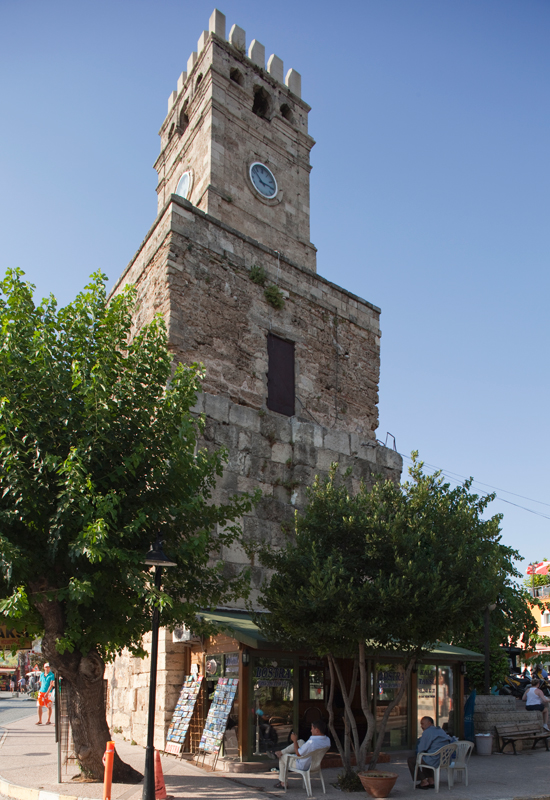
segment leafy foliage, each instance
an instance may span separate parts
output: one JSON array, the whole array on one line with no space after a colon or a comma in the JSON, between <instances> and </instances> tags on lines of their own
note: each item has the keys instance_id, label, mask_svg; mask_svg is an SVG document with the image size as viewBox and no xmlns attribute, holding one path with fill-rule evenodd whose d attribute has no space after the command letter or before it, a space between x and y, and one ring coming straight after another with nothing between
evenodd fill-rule
<instances>
[{"instance_id":1,"label":"leafy foliage","mask_svg":"<svg viewBox=\"0 0 550 800\"><path fill-rule=\"evenodd\" d=\"M140 654L143 634L150 628L151 605L159 606L163 625L185 622L197 629L196 610L204 606L223 604L247 592L247 574L227 575L216 555L240 536L238 518L252 506L246 495L220 506L211 502L212 490L223 469L225 454L197 448L197 438L205 423L190 413L200 387L201 371L197 365L173 367L162 320L157 319L136 333L132 328L135 295L132 289L107 301L103 274L96 273L85 290L67 307L58 309L53 296L35 306L32 286L24 282L20 271L8 271L0 286L0 611L31 631L45 630L44 608L58 607L55 649L59 654L94 651L108 659L125 646ZM178 567L165 572L162 591L156 591L143 558L160 529L166 552Z\"/></svg>"},{"instance_id":2,"label":"leafy foliage","mask_svg":"<svg viewBox=\"0 0 550 800\"><path fill-rule=\"evenodd\" d=\"M484 608L505 592L515 596L513 579L518 575L512 563L520 554L500 544L499 515L484 520L483 515L492 497L480 497L470 493L471 481L452 489L439 474L425 475L415 453L409 481L400 486L388 481L378 481L370 492L363 485L355 495L336 479L335 466L327 480L314 482L304 516L297 516L294 535L279 552L264 546L260 554L261 562L275 572L263 588L261 602L270 613L258 619L268 638L327 657L339 681L337 657L353 657L359 666L362 707L369 727L364 742L354 741L360 769L373 736L375 722L367 700L367 678L364 662L366 648L370 654L394 652L404 655L407 668L403 689L415 661L427 653L440 641L453 642L471 632ZM369 768L374 770L388 717L399 695L387 709L378 732L378 742ZM350 707L345 709L352 736L355 723ZM340 680L340 686L346 702L345 689Z\"/></svg>"},{"instance_id":3,"label":"leafy foliage","mask_svg":"<svg viewBox=\"0 0 550 800\"><path fill-rule=\"evenodd\" d=\"M284 307L284 298L282 293L280 289L275 285L271 283L264 291L264 296L267 302L275 309L280 310Z\"/></svg>"},{"instance_id":4,"label":"leafy foliage","mask_svg":"<svg viewBox=\"0 0 550 800\"><path fill-rule=\"evenodd\" d=\"M250 280L256 284L263 287L266 283L267 279L267 275L265 269L261 266L257 265L253 265L250 270Z\"/></svg>"}]
</instances>

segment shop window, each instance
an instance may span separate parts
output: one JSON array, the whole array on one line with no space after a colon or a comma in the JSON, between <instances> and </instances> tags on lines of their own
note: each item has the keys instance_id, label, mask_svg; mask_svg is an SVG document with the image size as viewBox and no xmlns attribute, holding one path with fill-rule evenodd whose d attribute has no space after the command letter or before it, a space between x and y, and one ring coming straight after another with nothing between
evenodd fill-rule
<instances>
[{"instance_id":1,"label":"shop window","mask_svg":"<svg viewBox=\"0 0 550 800\"><path fill-rule=\"evenodd\" d=\"M376 714L377 724L379 724L389 704L395 697L405 677L405 670L403 665L393 664L378 664L378 688L376 700ZM408 690L406 689L399 703L393 710L388 720L383 743L384 747L402 748L407 746L408 738L407 734L408 710Z\"/></svg>"},{"instance_id":2,"label":"shop window","mask_svg":"<svg viewBox=\"0 0 550 800\"><path fill-rule=\"evenodd\" d=\"M454 690L453 671L452 666L419 665L417 675L417 727L418 735L421 735L420 721L422 717L427 716L432 718L436 724L451 734L454 732Z\"/></svg>"},{"instance_id":3,"label":"shop window","mask_svg":"<svg viewBox=\"0 0 550 800\"><path fill-rule=\"evenodd\" d=\"M295 362L294 343L290 342L272 334L268 334L267 344L268 348L268 372L267 376L268 390L267 407L271 410L292 417L295 413Z\"/></svg>"},{"instance_id":4,"label":"shop window","mask_svg":"<svg viewBox=\"0 0 550 800\"><path fill-rule=\"evenodd\" d=\"M253 706L250 718L251 727L250 740L254 749L253 757L272 757L277 750L281 750L288 745L290 732L295 729L294 675L295 663L293 658L253 657L250 672Z\"/></svg>"},{"instance_id":5,"label":"shop window","mask_svg":"<svg viewBox=\"0 0 550 800\"><path fill-rule=\"evenodd\" d=\"M309 700L324 700L324 677L323 670L308 670L308 678Z\"/></svg>"}]
</instances>

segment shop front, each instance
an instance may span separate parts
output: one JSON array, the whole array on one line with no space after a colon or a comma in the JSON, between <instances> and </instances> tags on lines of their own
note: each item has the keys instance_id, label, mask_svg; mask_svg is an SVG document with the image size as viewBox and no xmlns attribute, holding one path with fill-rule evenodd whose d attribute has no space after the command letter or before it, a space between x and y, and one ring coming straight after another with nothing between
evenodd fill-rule
<instances>
[{"instance_id":1,"label":"shop front","mask_svg":"<svg viewBox=\"0 0 550 800\"><path fill-rule=\"evenodd\" d=\"M224 627L224 633L206 640L200 648L194 647L191 657L196 669L205 675L205 694L202 709L203 718L207 714L209 700L219 678L238 678L238 690L229 719L228 730L225 734L223 756L243 762L273 761L275 751L287 746L292 731L296 731L301 738L308 739L312 721L321 718L328 721L326 705L330 683L329 667L324 660L302 653L288 653L265 639L247 613L221 611L202 615L207 619ZM415 669L398 705L392 710L384 736L383 747L385 751L412 749L420 732L420 718L428 716L450 733L459 736L463 735L463 680L466 662L484 660L480 654L447 645L439 645ZM401 686L405 673L404 659L393 653L383 660L371 658L368 662L370 702L376 719L380 720ZM342 695L336 690L334 698L335 726L342 733L344 726ZM359 690L352 703L360 734L364 734L366 725L360 706ZM351 674L351 662L342 660L341 667L344 675Z\"/></svg>"}]
</instances>

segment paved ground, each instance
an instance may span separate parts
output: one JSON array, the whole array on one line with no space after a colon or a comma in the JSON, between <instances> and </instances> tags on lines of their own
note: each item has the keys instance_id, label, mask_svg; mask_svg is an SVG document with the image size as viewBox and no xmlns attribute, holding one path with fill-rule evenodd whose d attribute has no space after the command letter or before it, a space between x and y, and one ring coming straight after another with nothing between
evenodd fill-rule
<instances>
[{"instance_id":1,"label":"paved ground","mask_svg":"<svg viewBox=\"0 0 550 800\"><path fill-rule=\"evenodd\" d=\"M19 698L16 694L6 693L0 693L0 728L10 722L16 721L32 715L36 715L36 701L28 698L23 695Z\"/></svg>"},{"instance_id":2,"label":"paved ground","mask_svg":"<svg viewBox=\"0 0 550 800\"><path fill-rule=\"evenodd\" d=\"M63 784L57 784L57 757L53 726L36 726L34 704L28 703L32 716L28 715L23 700L17 706L0 698L0 716L20 711L28 716L2 724L4 729L0 734L0 778L11 783L9 795L24 800L32 800L29 796L15 790L16 786L34 788L36 800L57 800L50 795L39 795L35 790L96 800L102 797L102 784L76 783L69 779L78 771L74 766L63 771ZM488 757L473 756L470 762L469 788L459 783L450 791L443 776L440 794L448 800L523 800L534 798L550 799L550 753L539 749L514 756L494 754ZM173 757L164 756L162 762L167 790L177 800L185 798L231 800L259 800L268 796L285 798L284 792L272 788L278 777L274 774L266 773L253 775L220 773L212 774ZM383 768L398 772L399 778L390 796L395 800L418 800L419 792L414 790L403 753ZM144 759L144 748L131 745L119 736L115 736L117 750L123 759L142 772ZM140 800L142 785L115 784L111 800ZM326 800L342 800L342 794L333 787L339 769L323 770L327 787ZM306 795L300 778L294 778L286 796L287 800L305 800ZM323 798L320 782L313 781L314 798Z\"/></svg>"}]
</instances>

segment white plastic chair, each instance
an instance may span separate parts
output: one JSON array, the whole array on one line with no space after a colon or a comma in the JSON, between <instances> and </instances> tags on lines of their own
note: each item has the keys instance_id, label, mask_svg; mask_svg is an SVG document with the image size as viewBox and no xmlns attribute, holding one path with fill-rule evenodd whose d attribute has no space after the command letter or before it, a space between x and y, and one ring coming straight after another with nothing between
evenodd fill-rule
<instances>
[{"instance_id":1,"label":"white plastic chair","mask_svg":"<svg viewBox=\"0 0 550 800\"><path fill-rule=\"evenodd\" d=\"M311 777L319 777L322 785L323 791L326 795L326 790L321 768L321 763L324 756L330 748L328 747L316 750L311 755L311 763L308 770L304 770L298 769L295 765L295 760L300 757L295 755L290 755L287 766L284 783L284 788L286 793L287 787L288 772L292 772L302 776L308 797L312 797ZM310 756L302 756L304 758Z\"/></svg>"},{"instance_id":2,"label":"white plastic chair","mask_svg":"<svg viewBox=\"0 0 550 800\"><path fill-rule=\"evenodd\" d=\"M448 768L448 774L449 788L453 788L454 778L454 773L458 771L462 771L464 784L468 787L468 762L474 746L472 742L465 740L461 740L456 743L456 757L450 764Z\"/></svg>"},{"instance_id":3,"label":"white plastic chair","mask_svg":"<svg viewBox=\"0 0 550 800\"><path fill-rule=\"evenodd\" d=\"M432 770L434 774L434 787L436 792L439 792L440 772L441 769L448 769L448 776L449 788L451 788L452 782L450 775L449 768L453 754L456 751L458 743L456 742L444 746L436 751L428 753L426 752L418 753L415 766L413 782L415 785L417 781L417 772L420 767L423 770ZM422 762L422 756L431 756L440 755L439 766L431 766Z\"/></svg>"}]
</instances>

